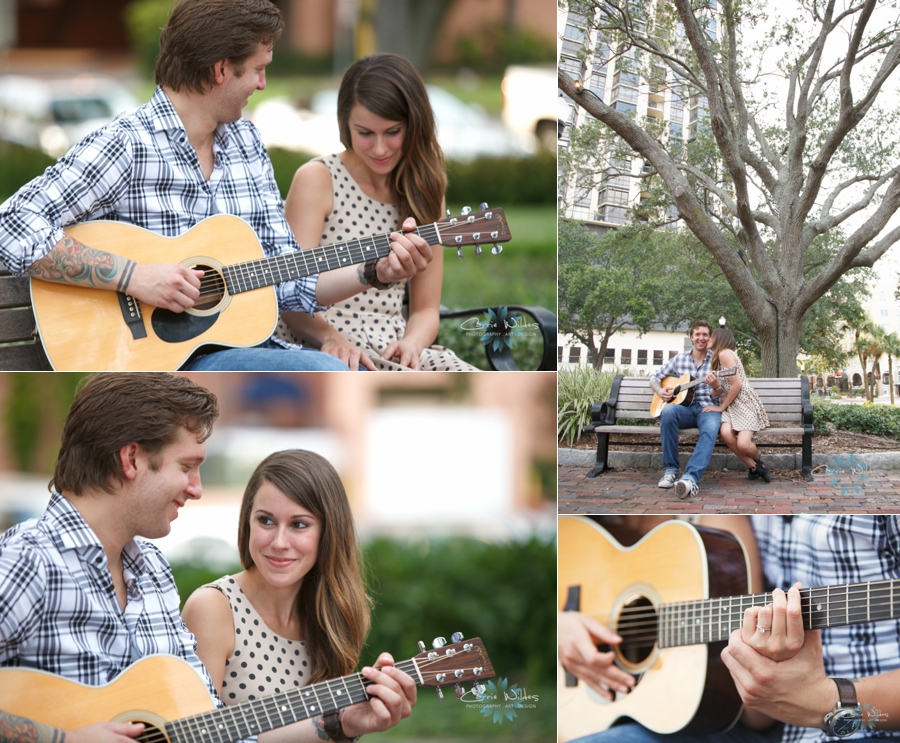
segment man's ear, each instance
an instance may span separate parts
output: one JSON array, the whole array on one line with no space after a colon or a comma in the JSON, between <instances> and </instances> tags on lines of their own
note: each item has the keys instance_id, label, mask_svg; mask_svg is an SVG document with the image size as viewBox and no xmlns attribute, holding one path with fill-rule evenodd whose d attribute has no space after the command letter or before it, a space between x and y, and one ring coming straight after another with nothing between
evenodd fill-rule
<instances>
[{"instance_id":1,"label":"man's ear","mask_svg":"<svg viewBox=\"0 0 900 743\"><path fill-rule=\"evenodd\" d=\"M217 62L213 65L214 81L217 84L222 84L225 80L225 70L228 63L228 59L224 59Z\"/></svg>"},{"instance_id":2,"label":"man's ear","mask_svg":"<svg viewBox=\"0 0 900 743\"><path fill-rule=\"evenodd\" d=\"M135 442L124 446L119 450L118 454L124 477L128 480L134 480L138 473L138 459L141 453L141 446Z\"/></svg>"}]
</instances>

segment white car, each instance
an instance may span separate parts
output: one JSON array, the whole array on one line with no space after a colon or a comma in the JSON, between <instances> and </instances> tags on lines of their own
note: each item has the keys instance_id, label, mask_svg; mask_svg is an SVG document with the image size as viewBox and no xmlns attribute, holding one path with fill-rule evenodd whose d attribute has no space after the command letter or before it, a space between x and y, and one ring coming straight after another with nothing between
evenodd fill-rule
<instances>
[{"instance_id":1,"label":"white car","mask_svg":"<svg viewBox=\"0 0 900 743\"><path fill-rule=\"evenodd\" d=\"M502 118L507 127L523 136L529 136L536 146L555 152L557 143L558 131L559 105L557 101L557 80L555 67L512 65L506 69L502 83L503 99Z\"/></svg>"},{"instance_id":2,"label":"white car","mask_svg":"<svg viewBox=\"0 0 900 743\"><path fill-rule=\"evenodd\" d=\"M533 148L527 138L509 130L500 120L490 117L478 107L465 103L443 89L433 86L427 86L429 98L435 114L439 142L447 160L469 161L480 156L526 156ZM296 108L286 96L267 99L257 105L250 118L257 127L266 146L304 152L317 156L341 151L343 147L340 142L337 120L337 89L319 91L312 97L309 110Z\"/></svg>"},{"instance_id":3,"label":"white car","mask_svg":"<svg viewBox=\"0 0 900 743\"><path fill-rule=\"evenodd\" d=\"M55 158L63 155L84 136L107 123L120 113L136 107L138 102L128 89L113 80L83 74L67 80L45 80L16 75L0 76L0 139L42 150Z\"/></svg>"}]
</instances>

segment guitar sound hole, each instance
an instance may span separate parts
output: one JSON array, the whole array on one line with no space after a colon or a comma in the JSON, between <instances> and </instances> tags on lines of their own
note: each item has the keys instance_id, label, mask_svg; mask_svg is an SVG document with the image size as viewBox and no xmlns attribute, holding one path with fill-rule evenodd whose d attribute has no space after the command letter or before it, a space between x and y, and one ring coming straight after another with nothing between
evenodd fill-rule
<instances>
[{"instance_id":1,"label":"guitar sound hole","mask_svg":"<svg viewBox=\"0 0 900 743\"><path fill-rule=\"evenodd\" d=\"M193 309L200 311L210 310L215 308L223 301L225 294L225 282L223 276L216 268L202 264L191 266L192 269L204 271L204 275L201 279L200 295Z\"/></svg>"},{"instance_id":2,"label":"guitar sound hole","mask_svg":"<svg viewBox=\"0 0 900 743\"><path fill-rule=\"evenodd\" d=\"M620 614L616 631L623 639L617 650L618 655L624 661L626 666L640 666L650 657L656 647L658 632L658 618L655 607L646 597L639 597L624 606Z\"/></svg>"},{"instance_id":3,"label":"guitar sound hole","mask_svg":"<svg viewBox=\"0 0 900 743\"><path fill-rule=\"evenodd\" d=\"M167 740L164 733L157 727L143 720L135 720L135 722L142 722L146 725L144 729L135 740L136 740L142 743L158 743Z\"/></svg>"}]
</instances>

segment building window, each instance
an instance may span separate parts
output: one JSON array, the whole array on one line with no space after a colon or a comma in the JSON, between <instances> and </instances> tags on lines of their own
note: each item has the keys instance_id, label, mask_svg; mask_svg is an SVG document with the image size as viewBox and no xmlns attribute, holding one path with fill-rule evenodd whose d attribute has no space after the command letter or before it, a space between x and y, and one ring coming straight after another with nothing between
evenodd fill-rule
<instances>
[{"instance_id":1,"label":"building window","mask_svg":"<svg viewBox=\"0 0 900 743\"><path fill-rule=\"evenodd\" d=\"M563 346L558 346L557 355L557 359L558 363L562 363L564 349Z\"/></svg>"},{"instance_id":2,"label":"building window","mask_svg":"<svg viewBox=\"0 0 900 743\"><path fill-rule=\"evenodd\" d=\"M623 349L621 353L621 362L620 360L621 365L626 366L631 364L631 349Z\"/></svg>"},{"instance_id":3,"label":"building window","mask_svg":"<svg viewBox=\"0 0 900 743\"><path fill-rule=\"evenodd\" d=\"M580 364L581 352L581 346L574 346L570 348L569 353L568 361L572 364Z\"/></svg>"},{"instance_id":4,"label":"building window","mask_svg":"<svg viewBox=\"0 0 900 743\"><path fill-rule=\"evenodd\" d=\"M637 351L637 364L640 366L647 366L648 354L647 350L642 349Z\"/></svg>"},{"instance_id":5,"label":"building window","mask_svg":"<svg viewBox=\"0 0 900 743\"><path fill-rule=\"evenodd\" d=\"M604 362L614 363L615 355L615 349L613 348L607 347L604 357Z\"/></svg>"},{"instance_id":6,"label":"building window","mask_svg":"<svg viewBox=\"0 0 900 743\"><path fill-rule=\"evenodd\" d=\"M674 358L677 354L677 352L675 351L670 350L668 353L668 359L670 359Z\"/></svg>"},{"instance_id":7,"label":"building window","mask_svg":"<svg viewBox=\"0 0 900 743\"><path fill-rule=\"evenodd\" d=\"M663 351L654 351L653 356L653 364L656 366L661 366L663 363Z\"/></svg>"}]
</instances>

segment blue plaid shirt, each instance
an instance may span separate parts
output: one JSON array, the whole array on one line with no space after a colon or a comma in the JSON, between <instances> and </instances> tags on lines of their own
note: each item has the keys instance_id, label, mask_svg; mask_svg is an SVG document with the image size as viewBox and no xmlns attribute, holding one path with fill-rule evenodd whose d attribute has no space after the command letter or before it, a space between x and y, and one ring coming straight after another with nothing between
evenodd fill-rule
<instances>
[{"instance_id":1,"label":"blue plaid shirt","mask_svg":"<svg viewBox=\"0 0 900 743\"><path fill-rule=\"evenodd\" d=\"M712 351L708 350L703 363L698 366L695 361L690 351L679 354L668 360L651 378L661 382L665 377L679 377L685 374L689 375L691 379L704 378L710 373L710 363L712 359ZM703 407L716 405L720 402L718 396L714 400L711 394L711 388L704 382L693 388L694 392L693 402L698 403Z\"/></svg>"},{"instance_id":2,"label":"blue plaid shirt","mask_svg":"<svg viewBox=\"0 0 900 743\"><path fill-rule=\"evenodd\" d=\"M205 218L222 212L246 219L256 233L267 257L299 249L287 222L269 158L253 124L243 119L216 128L213 150L215 161L211 177L207 180L176 111L161 87L148 103L122 115L86 137L41 176L28 183L0 207L0 258L14 274L25 275L29 267L49 252L64 236L63 228L80 221L102 219L123 221L171 238L179 236ZM275 288L280 309L311 313L323 309L315 300L317 275L280 284Z\"/></svg>"},{"instance_id":3,"label":"blue plaid shirt","mask_svg":"<svg viewBox=\"0 0 900 743\"><path fill-rule=\"evenodd\" d=\"M217 706L223 706L207 671L195 653L196 641L184 624L179 611L179 596L170 567L156 546L144 541L130 541L123 550L124 576L127 588L127 604L124 612L119 605L102 544L71 502L55 492L43 516L15 525L0 536L0 666L15 666L40 669L93 687L111 682L135 660L153 654L171 654L186 660L200 675Z\"/></svg>"},{"instance_id":4,"label":"blue plaid shirt","mask_svg":"<svg viewBox=\"0 0 900 743\"><path fill-rule=\"evenodd\" d=\"M773 516L750 516L763 561L763 569L768 589L779 587L785 590L799 580L806 589L900 578L900 517L888 515L817 515L804 514L787 517ZM900 668L900 619L889 620L822 629L825 672L832 677L855 678L875 675ZM786 725L781 743L822 743L831 739L822 730ZM897 732L879 730L877 724L874 731L859 732L850 739L899 737Z\"/></svg>"}]
</instances>

